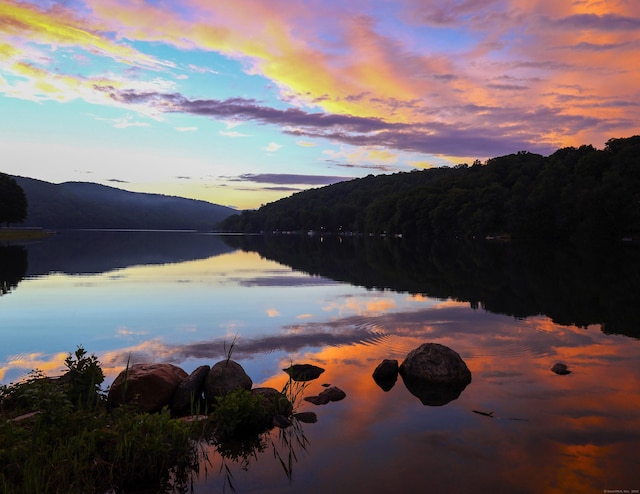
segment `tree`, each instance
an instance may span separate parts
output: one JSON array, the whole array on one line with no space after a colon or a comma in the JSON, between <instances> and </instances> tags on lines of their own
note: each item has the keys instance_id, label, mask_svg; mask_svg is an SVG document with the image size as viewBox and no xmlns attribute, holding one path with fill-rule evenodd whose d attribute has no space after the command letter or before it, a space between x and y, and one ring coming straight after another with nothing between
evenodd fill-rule
<instances>
[{"instance_id":1,"label":"tree","mask_svg":"<svg viewBox=\"0 0 640 494\"><path fill-rule=\"evenodd\" d=\"M27 201L26 196L23 190L18 184L14 178L4 173L0 173L0 223L6 223L7 225L11 223L21 223L27 218Z\"/></svg>"}]
</instances>

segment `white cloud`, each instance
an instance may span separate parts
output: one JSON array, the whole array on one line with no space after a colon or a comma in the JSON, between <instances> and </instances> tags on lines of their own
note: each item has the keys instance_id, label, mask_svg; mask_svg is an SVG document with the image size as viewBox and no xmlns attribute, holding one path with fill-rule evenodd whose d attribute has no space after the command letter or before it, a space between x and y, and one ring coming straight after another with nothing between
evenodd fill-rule
<instances>
[{"instance_id":1,"label":"white cloud","mask_svg":"<svg viewBox=\"0 0 640 494\"><path fill-rule=\"evenodd\" d=\"M268 152L277 152L279 149L283 147L281 144L278 144L274 142L271 142L263 149L267 151Z\"/></svg>"}]
</instances>

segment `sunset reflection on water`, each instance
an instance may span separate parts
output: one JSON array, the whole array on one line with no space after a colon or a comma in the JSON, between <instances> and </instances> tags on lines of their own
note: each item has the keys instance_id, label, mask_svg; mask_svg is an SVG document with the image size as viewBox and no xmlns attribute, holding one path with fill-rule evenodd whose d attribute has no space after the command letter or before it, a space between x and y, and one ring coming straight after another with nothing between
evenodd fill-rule
<instances>
[{"instance_id":1,"label":"sunset reflection on water","mask_svg":"<svg viewBox=\"0 0 640 494\"><path fill-rule=\"evenodd\" d=\"M223 359L229 342L236 340L232 358L243 365L256 385L282 389L289 378L282 370L293 363L311 363L326 369L320 378L307 384L306 396L318 394L327 383L346 391L346 399L320 406L299 400L297 411L315 411L319 422L302 425L304 449L290 430L275 430L263 438L263 451L252 452L244 463L225 459L211 446L194 489L197 494L221 491L228 466L237 492L371 493L408 492L600 493L607 489L640 489L638 450L640 437L640 341L627 336L605 334L599 324L582 327L558 324L545 316L517 318L472 308L469 303L389 290L369 290L319 276L310 276L252 252L236 251L167 263L136 265L95 273L42 273L26 278L0 299L0 382L6 383L37 367L52 375L63 371L65 355L81 344L101 360L109 384L128 363L168 362L188 370ZM472 371L472 381L457 399L443 406L426 406L406 389L401 378L388 393L375 384L371 373L384 358L402 360L409 351L426 342L443 343L458 352ZM561 377L550 370L555 362L566 362L572 373ZM290 479L279 461L294 452ZM281 433L297 446L288 450Z\"/></svg>"},{"instance_id":2,"label":"sunset reflection on water","mask_svg":"<svg viewBox=\"0 0 640 494\"><path fill-rule=\"evenodd\" d=\"M279 362L284 369L292 362L309 362L327 370L306 388L309 396L323 390L322 384L334 384L348 393L345 401L318 406L302 401L298 409L318 413L319 423L302 425L310 446L294 465L293 479L289 484L283 475L279 485L297 492L420 492L427 484L431 492L480 492L567 493L600 492L623 485L633 489L637 482L640 415L639 378L640 364L638 344L624 337L606 336L596 328L561 327L542 317L521 321L470 310L459 303L447 308L447 319L410 328L404 322L393 328L394 317L386 317L388 338L379 344L353 344L303 351ZM425 406L404 387L401 378L388 393L378 387L370 375L383 358L403 359L407 351L427 341L447 344L461 353L474 377L458 399L442 407ZM278 464L269 450L261 454L236 481L249 492L260 485L260 479L279 470ZM510 331L519 335L522 352L503 353L502 341ZM259 384L281 389L288 377L280 372ZM573 373L560 377L549 370L556 361L568 362ZM492 332L497 336L495 346L487 342ZM472 411L494 412L492 418ZM401 314L397 319L404 320L409 314Z\"/></svg>"}]
</instances>

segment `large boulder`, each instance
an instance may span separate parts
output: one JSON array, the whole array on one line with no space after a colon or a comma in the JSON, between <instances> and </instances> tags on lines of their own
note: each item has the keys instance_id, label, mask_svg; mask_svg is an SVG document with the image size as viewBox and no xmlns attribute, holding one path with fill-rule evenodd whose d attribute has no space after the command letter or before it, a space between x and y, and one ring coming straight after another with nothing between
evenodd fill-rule
<instances>
[{"instance_id":1,"label":"large boulder","mask_svg":"<svg viewBox=\"0 0 640 494\"><path fill-rule=\"evenodd\" d=\"M170 406L174 394L179 385L188 375L183 369L174 365L165 363L153 364L133 364L117 376L109 390L107 402L111 406L116 406L126 403L134 404L143 412L153 412L161 410L165 406Z\"/></svg>"},{"instance_id":2,"label":"large boulder","mask_svg":"<svg viewBox=\"0 0 640 494\"><path fill-rule=\"evenodd\" d=\"M210 365L204 365L197 368L186 378L180 383L173 396L172 401L172 412L179 414L187 413L194 414L204 410L203 402L204 400L203 393L205 380L210 370Z\"/></svg>"},{"instance_id":3,"label":"large boulder","mask_svg":"<svg viewBox=\"0 0 640 494\"><path fill-rule=\"evenodd\" d=\"M223 396L239 389L251 390L253 384L251 379L240 364L232 360L228 359L217 363L210 369L205 380L204 389L205 398L212 403L218 396Z\"/></svg>"},{"instance_id":4,"label":"large boulder","mask_svg":"<svg viewBox=\"0 0 640 494\"><path fill-rule=\"evenodd\" d=\"M420 399L423 404L433 406L441 406L457 398L464 389L471 381L471 373L459 354L450 348L436 343L426 343L410 352L399 367L399 372L408 390Z\"/></svg>"}]
</instances>

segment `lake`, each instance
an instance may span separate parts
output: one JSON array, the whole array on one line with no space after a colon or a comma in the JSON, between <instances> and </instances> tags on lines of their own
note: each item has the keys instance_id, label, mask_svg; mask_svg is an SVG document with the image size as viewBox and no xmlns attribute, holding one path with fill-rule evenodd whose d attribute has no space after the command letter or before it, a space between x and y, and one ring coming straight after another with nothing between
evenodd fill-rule
<instances>
[{"instance_id":1,"label":"lake","mask_svg":"<svg viewBox=\"0 0 640 494\"><path fill-rule=\"evenodd\" d=\"M0 384L15 382L36 367L52 375L62 373L65 357L79 345L99 357L109 384L128 362L172 362L188 371L223 359L230 343L235 340L232 358L241 363L255 384L281 389L289 377L281 370L293 363L311 363L326 369L319 379L310 382L305 394L317 395L327 383L346 392L345 400L317 406L301 400L297 410L316 412L319 422L271 432L239 454L209 449L193 489L198 493L231 492L229 481L237 493L337 493L442 492L567 493L638 492L640 479L640 250L636 247L557 246L455 241L425 246L411 246L398 239L319 237L244 237L182 232L69 231L40 242L0 246ZM458 352L472 372L472 381L457 398L441 406L425 405L399 381L386 392L372 380L372 372L383 359L403 359L409 351L425 342L443 343ZM557 361L566 363L572 373L560 376L549 370Z\"/></svg>"}]
</instances>

